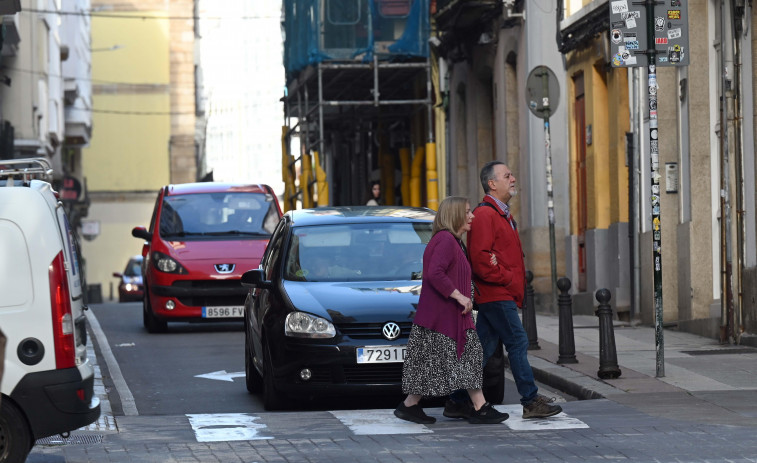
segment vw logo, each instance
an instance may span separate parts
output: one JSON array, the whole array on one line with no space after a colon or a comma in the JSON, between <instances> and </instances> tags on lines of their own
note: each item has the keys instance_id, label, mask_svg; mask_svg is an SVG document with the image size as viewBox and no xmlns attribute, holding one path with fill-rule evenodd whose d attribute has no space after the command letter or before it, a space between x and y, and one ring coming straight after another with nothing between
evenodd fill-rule
<instances>
[{"instance_id":1,"label":"vw logo","mask_svg":"<svg viewBox=\"0 0 757 463\"><path fill-rule=\"evenodd\" d=\"M385 338L390 341L394 340L398 338L400 334L400 328L398 324L393 322L387 322L383 327L382 332Z\"/></svg>"},{"instance_id":2,"label":"vw logo","mask_svg":"<svg viewBox=\"0 0 757 463\"><path fill-rule=\"evenodd\" d=\"M215 264L215 269L218 273L223 274L228 274L233 272L235 267L235 264Z\"/></svg>"}]
</instances>

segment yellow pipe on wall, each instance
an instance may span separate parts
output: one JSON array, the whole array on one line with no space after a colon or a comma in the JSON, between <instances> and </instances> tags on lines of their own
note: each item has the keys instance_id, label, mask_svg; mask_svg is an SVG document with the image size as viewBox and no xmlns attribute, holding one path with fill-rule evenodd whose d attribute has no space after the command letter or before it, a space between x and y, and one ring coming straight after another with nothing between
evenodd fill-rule
<instances>
[{"instance_id":1,"label":"yellow pipe on wall","mask_svg":"<svg viewBox=\"0 0 757 463\"><path fill-rule=\"evenodd\" d=\"M410 190L411 174L411 169L410 148L400 148L399 153L402 176L401 183L401 187L402 205L409 205L411 198Z\"/></svg>"},{"instance_id":2,"label":"yellow pipe on wall","mask_svg":"<svg viewBox=\"0 0 757 463\"><path fill-rule=\"evenodd\" d=\"M293 200L291 199L295 193L294 179L292 174L291 163L292 157L288 154L287 145L287 140L288 126L282 126L282 135L281 139L282 149L282 181L284 182L283 205L282 205L284 212L294 209Z\"/></svg>"},{"instance_id":3,"label":"yellow pipe on wall","mask_svg":"<svg viewBox=\"0 0 757 463\"><path fill-rule=\"evenodd\" d=\"M415 152L415 155L412 161L411 169L410 188L410 206L415 207L421 207L421 176L425 153L424 148L418 147Z\"/></svg>"},{"instance_id":4,"label":"yellow pipe on wall","mask_svg":"<svg viewBox=\"0 0 757 463\"><path fill-rule=\"evenodd\" d=\"M315 176L316 182L317 202L318 206L329 206L329 186L326 178L326 174L320 165L318 151L314 151Z\"/></svg>"},{"instance_id":5,"label":"yellow pipe on wall","mask_svg":"<svg viewBox=\"0 0 757 463\"><path fill-rule=\"evenodd\" d=\"M436 166L436 147L435 143L431 142L426 144L426 166L427 172L426 177L427 187L426 185L427 201L427 207L433 210L437 210L439 201L438 188L438 182Z\"/></svg>"}]
</instances>

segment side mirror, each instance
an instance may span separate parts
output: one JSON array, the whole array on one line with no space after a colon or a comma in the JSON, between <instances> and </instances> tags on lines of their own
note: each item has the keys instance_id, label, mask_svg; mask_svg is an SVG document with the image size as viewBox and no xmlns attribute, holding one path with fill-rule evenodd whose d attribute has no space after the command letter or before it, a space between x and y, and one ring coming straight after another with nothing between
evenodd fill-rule
<instances>
[{"instance_id":1,"label":"side mirror","mask_svg":"<svg viewBox=\"0 0 757 463\"><path fill-rule=\"evenodd\" d=\"M142 226L138 226L133 228L131 233L133 237L138 238L140 238L146 241L151 241L153 236L146 228Z\"/></svg>"},{"instance_id":2,"label":"side mirror","mask_svg":"<svg viewBox=\"0 0 757 463\"><path fill-rule=\"evenodd\" d=\"M243 274L241 278L241 282L242 286L249 288L264 288L269 289L273 287L273 283L270 281L265 279L265 275L263 269L255 269L247 271Z\"/></svg>"},{"instance_id":3,"label":"side mirror","mask_svg":"<svg viewBox=\"0 0 757 463\"><path fill-rule=\"evenodd\" d=\"M112 275L114 276L112 277L121 278L122 276L122 274L118 272L114 272Z\"/></svg>"}]
</instances>

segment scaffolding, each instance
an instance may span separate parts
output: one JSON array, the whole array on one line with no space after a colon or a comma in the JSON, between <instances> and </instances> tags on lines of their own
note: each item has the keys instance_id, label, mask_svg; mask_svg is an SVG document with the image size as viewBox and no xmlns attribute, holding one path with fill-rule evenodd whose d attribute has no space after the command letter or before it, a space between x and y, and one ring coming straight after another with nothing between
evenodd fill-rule
<instances>
[{"instance_id":1,"label":"scaffolding","mask_svg":"<svg viewBox=\"0 0 757 463\"><path fill-rule=\"evenodd\" d=\"M428 0L286 0L284 8L285 64L287 75L287 91L285 97L285 125L282 132L282 168L286 190L284 200L285 209L331 205L365 205L370 180L381 180L384 204L421 205L420 194L411 192L412 174L423 174L422 168L411 169L410 153L415 153L415 165L426 151L434 150L434 156L427 156L427 163L435 164L431 62L428 55ZM425 192L430 204L438 195L434 184L433 192ZM427 166L425 178L435 182L435 175ZM416 190L420 190L421 180L416 178Z\"/></svg>"}]
</instances>

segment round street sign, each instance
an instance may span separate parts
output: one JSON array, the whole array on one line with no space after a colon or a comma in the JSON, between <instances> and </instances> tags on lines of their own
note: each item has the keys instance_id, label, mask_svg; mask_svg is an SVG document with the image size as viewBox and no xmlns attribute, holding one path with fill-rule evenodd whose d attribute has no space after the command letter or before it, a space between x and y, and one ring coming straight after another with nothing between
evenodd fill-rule
<instances>
[{"instance_id":1,"label":"round street sign","mask_svg":"<svg viewBox=\"0 0 757 463\"><path fill-rule=\"evenodd\" d=\"M556 111L559 101L559 84L555 75L547 66L536 66L530 73L527 79L526 88L526 103L531 112L536 116L543 119L547 119Z\"/></svg>"}]
</instances>

